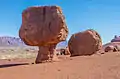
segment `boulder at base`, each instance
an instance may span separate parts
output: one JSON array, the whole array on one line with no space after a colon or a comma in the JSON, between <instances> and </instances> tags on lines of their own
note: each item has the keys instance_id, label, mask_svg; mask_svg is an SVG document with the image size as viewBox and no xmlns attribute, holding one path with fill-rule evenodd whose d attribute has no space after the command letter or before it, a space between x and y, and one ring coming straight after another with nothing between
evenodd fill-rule
<instances>
[{"instance_id":1,"label":"boulder at base","mask_svg":"<svg viewBox=\"0 0 120 79\"><path fill-rule=\"evenodd\" d=\"M68 43L70 54L71 52L71 56L76 56L87 55L91 55L95 53L101 49L102 47L102 41L100 35L95 31L90 29L88 30L74 34L72 35Z\"/></svg>"}]
</instances>

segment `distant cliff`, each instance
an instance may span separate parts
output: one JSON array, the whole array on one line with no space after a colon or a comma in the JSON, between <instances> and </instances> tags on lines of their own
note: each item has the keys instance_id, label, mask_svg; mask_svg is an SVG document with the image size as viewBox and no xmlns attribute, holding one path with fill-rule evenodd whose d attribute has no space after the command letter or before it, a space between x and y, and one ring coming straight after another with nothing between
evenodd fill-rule
<instances>
[{"instance_id":1,"label":"distant cliff","mask_svg":"<svg viewBox=\"0 0 120 79\"><path fill-rule=\"evenodd\" d=\"M111 42L120 42L120 36L115 35L113 39L112 38Z\"/></svg>"},{"instance_id":2,"label":"distant cliff","mask_svg":"<svg viewBox=\"0 0 120 79\"><path fill-rule=\"evenodd\" d=\"M12 37L7 36L4 36L0 37L0 46L26 46L22 41L20 38Z\"/></svg>"}]
</instances>

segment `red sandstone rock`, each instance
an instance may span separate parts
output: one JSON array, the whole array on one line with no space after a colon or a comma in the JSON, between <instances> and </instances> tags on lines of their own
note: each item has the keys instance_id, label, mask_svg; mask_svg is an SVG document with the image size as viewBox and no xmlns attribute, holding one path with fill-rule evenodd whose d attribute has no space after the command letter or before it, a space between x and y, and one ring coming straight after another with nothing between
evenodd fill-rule
<instances>
[{"instance_id":1,"label":"red sandstone rock","mask_svg":"<svg viewBox=\"0 0 120 79\"><path fill-rule=\"evenodd\" d=\"M42 6L40 7L31 7L23 11L22 16L22 23L19 33L20 38L28 45L35 46L46 46L52 44L56 44L61 41L65 40L68 34L68 30L66 25L64 15L63 17L62 10L61 11L60 7L56 6Z\"/></svg>"},{"instance_id":2,"label":"red sandstone rock","mask_svg":"<svg viewBox=\"0 0 120 79\"><path fill-rule=\"evenodd\" d=\"M107 46L104 51L107 52L114 52L118 51L116 47L114 46Z\"/></svg>"},{"instance_id":3,"label":"red sandstone rock","mask_svg":"<svg viewBox=\"0 0 120 79\"><path fill-rule=\"evenodd\" d=\"M99 50L101 49L102 45L102 41L100 36L96 31L92 30L85 30L87 31L80 32L72 35L68 43L70 52L71 52L71 56L76 56L87 55L91 55L95 53Z\"/></svg>"},{"instance_id":4,"label":"red sandstone rock","mask_svg":"<svg viewBox=\"0 0 120 79\"><path fill-rule=\"evenodd\" d=\"M37 57L35 62L38 63L49 60L50 61L52 61L53 57L57 56L56 55L54 49L55 51L55 46L57 45L51 45L49 46L43 46L39 47L39 49Z\"/></svg>"},{"instance_id":5,"label":"red sandstone rock","mask_svg":"<svg viewBox=\"0 0 120 79\"><path fill-rule=\"evenodd\" d=\"M68 34L68 29L66 25L64 16L63 16L61 8L57 6L40 6L38 7L30 7L23 11L22 16L22 23L19 33L20 38L25 42L25 44L32 46L39 46L39 50L38 55L36 59L36 63L38 63L45 60L53 59L54 57L54 51L53 51L56 46L56 44L62 41L66 40L66 38Z\"/></svg>"}]
</instances>

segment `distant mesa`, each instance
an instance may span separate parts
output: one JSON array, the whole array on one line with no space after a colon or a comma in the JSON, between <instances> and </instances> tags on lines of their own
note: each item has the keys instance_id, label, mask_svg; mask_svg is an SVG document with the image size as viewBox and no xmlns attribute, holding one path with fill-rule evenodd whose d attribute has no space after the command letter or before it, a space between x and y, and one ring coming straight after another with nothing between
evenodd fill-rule
<instances>
[{"instance_id":1,"label":"distant mesa","mask_svg":"<svg viewBox=\"0 0 120 79\"><path fill-rule=\"evenodd\" d=\"M1 36L0 39L0 47L4 47L5 45L5 47L9 46L14 47L18 46L19 47L28 46L25 44L24 43L20 38L7 36ZM67 44L67 41L63 41L59 43L58 44L56 47L57 49L66 48Z\"/></svg>"},{"instance_id":2,"label":"distant mesa","mask_svg":"<svg viewBox=\"0 0 120 79\"><path fill-rule=\"evenodd\" d=\"M22 40L20 38L7 36L1 36L0 39L0 46L2 47L6 46L4 47L9 46L14 46L12 47L17 46L26 46Z\"/></svg>"},{"instance_id":3,"label":"distant mesa","mask_svg":"<svg viewBox=\"0 0 120 79\"><path fill-rule=\"evenodd\" d=\"M112 38L111 42L120 42L120 36L115 35L113 39Z\"/></svg>"}]
</instances>

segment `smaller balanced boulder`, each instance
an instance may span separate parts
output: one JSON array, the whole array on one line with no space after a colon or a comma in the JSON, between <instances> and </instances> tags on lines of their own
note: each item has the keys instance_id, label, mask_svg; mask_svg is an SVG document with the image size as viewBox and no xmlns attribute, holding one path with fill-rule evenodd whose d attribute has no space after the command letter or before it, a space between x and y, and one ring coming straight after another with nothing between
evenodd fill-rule
<instances>
[{"instance_id":1,"label":"smaller balanced boulder","mask_svg":"<svg viewBox=\"0 0 120 79\"><path fill-rule=\"evenodd\" d=\"M95 31L90 29L88 30L74 34L72 35L68 43L70 54L71 52L71 56L76 56L87 55L91 55L95 53L102 48L102 41L100 35Z\"/></svg>"}]
</instances>

